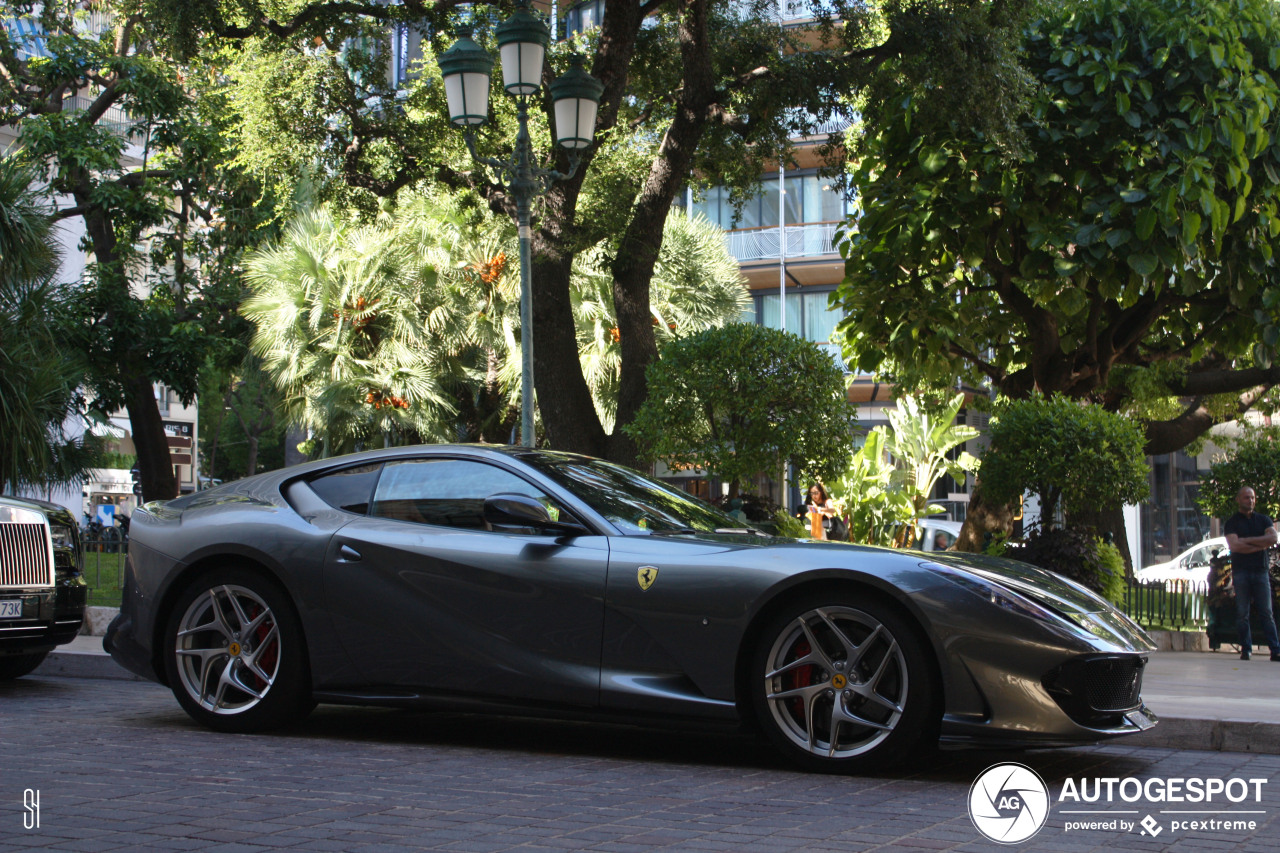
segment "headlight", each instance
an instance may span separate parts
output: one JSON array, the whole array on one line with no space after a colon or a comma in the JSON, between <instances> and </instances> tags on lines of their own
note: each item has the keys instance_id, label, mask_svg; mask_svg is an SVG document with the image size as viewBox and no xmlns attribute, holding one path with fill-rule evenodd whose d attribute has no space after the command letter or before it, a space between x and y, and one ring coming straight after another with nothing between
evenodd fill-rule
<instances>
[{"instance_id":1,"label":"headlight","mask_svg":"<svg viewBox=\"0 0 1280 853\"><path fill-rule=\"evenodd\" d=\"M56 524L50 524L50 531L53 547L56 549L66 549L74 552L77 547L75 532L72 527Z\"/></svg>"},{"instance_id":2,"label":"headlight","mask_svg":"<svg viewBox=\"0 0 1280 853\"><path fill-rule=\"evenodd\" d=\"M1064 620L1050 610L1018 593L981 576L954 567L932 562L925 562L920 565L929 569L997 606L1030 618L1059 625L1064 624Z\"/></svg>"}]
</instances>

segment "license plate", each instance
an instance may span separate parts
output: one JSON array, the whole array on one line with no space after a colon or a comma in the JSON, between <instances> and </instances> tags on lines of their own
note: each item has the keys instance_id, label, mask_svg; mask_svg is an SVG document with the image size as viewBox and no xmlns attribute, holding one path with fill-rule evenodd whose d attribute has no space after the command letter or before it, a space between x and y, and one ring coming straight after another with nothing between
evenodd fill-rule
<instances>
[{"instance_id":1,"label":"license plate","mask_svg":"<svg viewBox=\"0 0 1280 853\"><path fill-rule=\"evenodd\" d=\"M16 619L22 616L22 600L0 600L0 619Z\"/></svg>"}]
</instances>

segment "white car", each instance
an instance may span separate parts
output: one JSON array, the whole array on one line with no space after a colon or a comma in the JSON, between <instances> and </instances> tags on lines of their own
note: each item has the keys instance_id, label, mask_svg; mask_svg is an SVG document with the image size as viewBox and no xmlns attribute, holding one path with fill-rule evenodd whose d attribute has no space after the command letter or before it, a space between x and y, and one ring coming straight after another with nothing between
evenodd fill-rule
<instances>
[{"instance_id":1,"label":"white car","mask_svg":"<svg viewBox=\"0 0 1280 853\"><path fill-rule=\"evenodd\" d=\"M1197 544L1170 561L1151 565L1135 572L1135 579L1141 582L1182 580L1186 581L1207 582L1211 558L1228 547L1224 536L1205 540Z\"/></svg>"}]
</instances>

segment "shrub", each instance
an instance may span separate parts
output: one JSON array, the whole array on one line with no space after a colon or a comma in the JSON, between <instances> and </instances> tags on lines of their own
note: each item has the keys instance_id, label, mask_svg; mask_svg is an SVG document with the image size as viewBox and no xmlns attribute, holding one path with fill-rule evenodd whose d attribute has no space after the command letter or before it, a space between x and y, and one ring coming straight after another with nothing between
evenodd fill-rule
<instances>
[{"instance_id":1,"label":"shrub","mask_svg":"<svg viewBox=\"0 0 1280 853\"><path fill-rule=\"evenodd\" d=\"M1114 545L1103 543L1090 531L1075 528L1037 529L1026 537L1022 547L1009 554L1017 559L1057 573L1078 582L1114 602L1123 597L1124 587L1124 565L1122 557Z\"/></svg>"}]
</instances>

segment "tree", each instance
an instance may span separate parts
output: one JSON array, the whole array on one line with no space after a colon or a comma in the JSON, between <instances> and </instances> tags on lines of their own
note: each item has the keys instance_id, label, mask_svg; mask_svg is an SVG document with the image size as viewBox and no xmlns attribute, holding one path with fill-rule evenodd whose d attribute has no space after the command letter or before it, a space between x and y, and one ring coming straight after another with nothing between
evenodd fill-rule
<instances>
[{"instance_id":1,"label":"tree","mask_svg":"<svg viewBox=\"0 0 1280 853\"><path fill-rule=\"evenodd\" d=\"M600 29L552 47L546 69L564 69L570 49L592 53L590 71L605 84L595 138L574 178L552 186L536 210L532 236L535 377L540 398L556 402L541 412L550 445L631 462L636 450L625 430L606 431L580 366L573 311L572 269L575 255L607 238L617 238L609 264L619 346L617 425L630 423L645 398L645 371L659 350L651 321L651 283L672 202L688 183L730 185L741 195L755 185L764 165L788 155L790 135L811 129L858 96L865 116L875 112L881 77L908 78L951 111L1001 120L1020 91L1007 35L1026 3L975 4L953 0L874 6L837 0L831 4L841 21L824 14L811 30L782 27L768 20L772 3L717 0L606 0ZM336 178L326 189L368 210L423 180L478 190L494 210L511 217L513 196L469 159L458 132L449 127L434 57L449 44L459 8L479 26L477 39L489 43L489 26L505 4L364 0L298 3L273 13L248 0L150 0L146 6L165 25L176 51L187 56L233 42L243 46L228 74L234 82L242 161L263 176L286 181L307 171ZM425 62L404 82L388 72L388 51L377 49L390 26L406 26L423 37ZM481 155L509 151L513 108L509 98L492 97L494 121L478 142ZM563 152L541 154L542 164L567 171ZM537 150L550 150L541 120L534 129ZM550 115L546 94L534 98L534 114Z\"/></svg>"},{"instance_id":2,"label":"tree","mask_svg":"<svg viewBox=\"0 0 1280 853\"><path fill-rule=\"evenodd\" d=\"M729 498L737 497L742 479L763 472L780 472L786 464L794 465L797 476L834 480L846 463L856 414L847 397L843 372L821 348L790 333L751 324L733 323L672 341L649 371L649 397L628 429L642 448L643 459L663 459L669 466L706 468L729 483Z\"/></svg>"},{"instance_id":3,"label":"tree","mask_svg":"<svg viewBox=\"0 0 1280 853\"><path fill-rule=\"evenodd\" d=\"M73 482L97 462L98 449L82 430L79 438L68 434L66 428L77 420L85 424L85 410L77 388L84 375L84 362L63 348L56 332L57 316L65 310L65 294L50 283L57 266L57 255L50 232L50 213L33 190L35 174L8 155L0 156L0 436L0 493Z\"/></svg>"},{"instance_id":4,"label":"tree","mask_svg":"<svg viewBox=\"0 0 1280 853\"><path fill-rule=\"evenodd\" d=\"M240 310L256 327L251 348L284 395L284 412L292 422L312 431L324 445L323 455L355 449L357 445L378 440L390 445L393 436L410 436L412 441L447 440L454 410L442 383L449 349L459 343L459 320L445 303L450 293L435 286L440 274L428 256L433 243L411 247L400 240L397 230L336 219L326 207L298 216L280 242L260 248L245 263L251 294Z\"/></svg>"},{"instance_id":5,"label":"tree","mask_svg":"<svg viewBox=\"0 0 1280 853\"><path fill-rule=\"evenodd\" d=\"M849 512L851 541L888 546L909 533L915 538L920 518L943 510L929 504L929 496L944 472L960 482L978 467L978 460L964 450L953 459L948 456L957 447L979 435L976 429L955 424L957 413L966 400L964 394L958 394L940 406L930 406L925 400L906 394L888 411L889 427L877 427L868 434L864 445L853 453L845 473L831 485L832 497Z\"/></svg>"},{"instance_id":6,"label":"tree","mask_svg":"<svg viewBox=\"0 0 1280 853\"><path fill-rule=\"evenodd\" d=\"M1280 427L1272 426L1261 427L1246 424L1245 433L1237 439L1232 449L1214 460L1206 477L1202 478L1197 503L1209 514L1225 520L1238 510L1235 500L1237 494L1245 485L1253 488L1257 496L1256 510L1273 518L1280 510Z\"/></svg>"},{"instance_id":7,"label":"tree","mask_svg":"<svg viewBox=\"0 0 1280 853\"><path fill-rule=\"evenodd\" d=\"M299 216L281 240L253 252L247 264L252 295L241 310L257 327L252 344L285 396L285 410L291 421L313 431L332 453L387 435L387 441L442 440L507 441L518 416L520 357L518 272L506 260L516 254L512 227L479 207L468 193L406 193L394 210L365 225L324 208ZM718 229L676 211L668 216L672 239L666 241L655 268L652 307L659 340L739 318L749 297ZM608 242L580 254L575 262L573 299L580 359L599 411L606 420L615 409L619 374L618 333L607 268Z\"/></svg>"},{"instance_id":8,"label":"tree","mask_svg":"<svg viewBox=\"0 0 1280 853\"><path fill-rule=\"evenodd\" d=\"M67 342L76 345L88 358L87 386L103 410L127 409L138 458L144 499L174 498L178 490L152 382L163 382L188 401L195 395L197 370L206 356L234 337L234 259L242 241L252 239L262 193L224 165L226 152L216 122L227 112L220 105L192 97L192 86L210 76L208 69L177 65L159 49L151 21L132 2L101 0L88 12L81 3L11 3L12 14L29 16L27 23L43 32L43 50L4 29L0 34L0 124L17 128L22 159L36 166L60 202L53 216L60 220L79 219L84 227L83 246L93 257L84 282L72 292L81 315L66 328Z\"/></svg>"},{"instance_id":9,"label":"tree","mask_svg":"<svg viewBox=\"0 0 1280 853\"><path fill-rule=\"evenodd\" d=\"M959 483L963 483L967 474L978 469L978 460L966 451L962 451L953 459L948 456L956 448L979 435L978 429L955 424L958 412L965 402L965 395L961 392L939 407L931 407L923 400L912 395L905 395L896 400L896 407L887 411L890 428L885 445L902 472L901 485L912 501L915 520L924 515L930 493L943 474L948 474Z\"/></svg>"},{"instance_id":10,"label":"tree","mask_svg":"<svg viewBox=\"0 0 1280 853\"><path fill-rule=\"evenodd\" d=\"M1039 496L1042 530L1051 529L1060 504L1069 519L1078 513L1136 502L1147 496L1149 469L1143 457L1141 430L1126 417L1056 395L1051 398L1035 395L1025 399L1000 401L989 432L991 443L982 460L981 475L983 488L988 498L1009 503L1029 491Z\"/></svg>"},{"instance_id":11,"label":"tree","mask_svg":"<svg viewBox=\"0 0 1280 853\"><path fill-rule=\"evenodd\" d=\"M1258 403L1280 379L1273 355L1280 340L1280 272L1271 247L1280 230L1280 153L1272 110L1279 99L1280 11L1266 0L1187 2L1180 0L1091 0L1052 8L1025 33L1025 65L1041 86L1022 120L1024 143L1012 152L966 121L920 127L921 105L908 97L898 119L873 125L855 178L863 213L851 232L846 278L836 296L847 315L841 329L860 369L888 372L908 387L987 381L1008 398L1055 393L1145 415L1146 453L1170 452Z\"/></svg>"},{"instance_id":12,"label":"tree","mask_svg":"<svg viewBox=\"0 0 1280 853\"><path fill-rule=\"evenodd\" d=\"M207 404L202 412L200 452L203 472L210 478L226 481L284 467L284 444L285 430L280 393L262 368L259 360L247 352L242 363L229 370L217 365L206 366L201 375L200 398Z\"/></svg>"}]
</instances>

